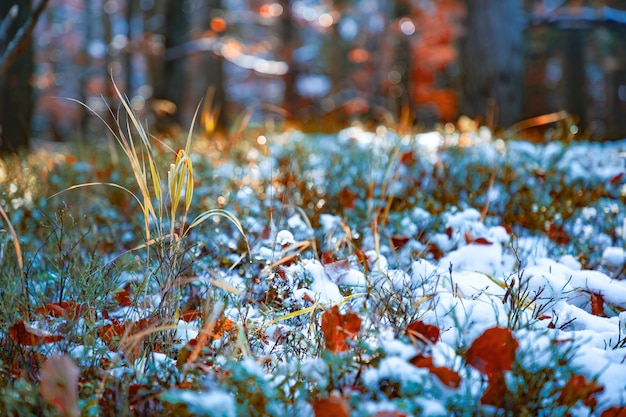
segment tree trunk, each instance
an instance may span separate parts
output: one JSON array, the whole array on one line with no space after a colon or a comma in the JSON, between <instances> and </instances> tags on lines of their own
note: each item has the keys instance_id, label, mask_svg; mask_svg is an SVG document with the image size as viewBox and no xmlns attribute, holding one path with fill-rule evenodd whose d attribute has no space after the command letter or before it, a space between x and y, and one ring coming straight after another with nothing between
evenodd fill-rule
<instances>
[{"instance_id":1,"label":"tree trunk","mask_svg":"<svg viewBox=\"0 0 626 417\"><path fill-rule=\"evenodd\" d=\"M471 117L478 117L500 127L510 126L521 118L523 68L524 64L522 11L520 0L466 0L467 14L466 28L467 32L461 43L460 56L462 91L461 112Z\"/></svg>"},{"instance_id":2,"label":"tree trunk","mask_svg":"<svg viewBox=\"0 0 626 417\"><path fill-rule=\"evenodd\" d=\"M164 55L165 61L163 67L162 76L160 80L156 80L156 98L170 101L175 105L178 110L174 115L168 116L170 122L175 123L180 125L182 121L180 111L186 86L185 79L186 68L185 63L185 55L183 54L172 59L167 59L167 51ZM165 8L165 49L167 50L183 44L188 40L188 30L190 22L190 17L185 11L185 2L178 0L167 0ZM163 122L168 123L165 119Z\"/></svg>"},{"instance_id":3,"label":"tree trunk","mask_svg":"<svg viewBox=\"0 0 626 417\"><path fill-rule=\"evenodd\" d=\"M21 53L4 75L0 76L0 153L14 153L19 150L26 149L30 146L30 123L33 110L33 89L30 82L34 67L32 43L30 39L25 51ZM31 12L31 0L17 0L0 2L0 22L7 15L12 6L16 4L19 8L18 14L10 26L7 39L12 39L18 30L27 20Z\"/></svg>"},{"instance_id":4,"label":"tree trunk","mask_svg":"<svg viewBox=\"0 0 626 417\"><path fill-rule=\"evenodd\" d=\"M297 48L299 41L299 33L293 21L291 0L280 0L279 3L283 8L283 12L280 17L280 30L282 46L280 55L280 59L288 63L288 71L283 77L285 85L283 107L287 115L287 120L293 122L297 117L299 108L300 100L296 86L296 82L299 72L298 64L293 58L293 51Z\"/></svg>"}]
</instances>

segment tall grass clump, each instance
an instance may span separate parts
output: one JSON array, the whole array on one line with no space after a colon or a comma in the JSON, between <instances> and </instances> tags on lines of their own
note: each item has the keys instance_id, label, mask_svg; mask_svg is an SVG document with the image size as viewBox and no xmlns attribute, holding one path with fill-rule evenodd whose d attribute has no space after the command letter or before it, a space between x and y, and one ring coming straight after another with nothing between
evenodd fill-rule
<instances>
[{"instance_id":1,"label":"tall grass clump","mask_svg":"<svg viewBox=\"0 0 626 417\"><path fill-rule=\"evenodd\" d=\"M150 311L153 332L146 332L152 338L158 333L170 334L158 344L164 349L173 341L173 331L179 318L183 287L187 282L182 276L191 267L188 259L190 234L192 230L215 216L225 218L234 224L248 245L242 225L234 214L221 208L203 211L190 221L195 181L191 150L194 124L199 113L196 109L184 146L177 151L165 146L173 155L173 162L166 168L162 168L151 136L131 107L129 101L114 84L121 105L117 112L111 111L114 122L112 127L99 116L120 147L130 166L136 190L111 182L94 182L75 185L63 191L68 191L88 186L103 185L123 190L131 195L140 211L142 223L143 242L129 251L136 254L143 250L144 255L135 257L141 264L142 279L134 290L136 294L153 295L146 299L153 300ZM156 343L156 336L152 341Z\"/></svg>"}]
</instances>

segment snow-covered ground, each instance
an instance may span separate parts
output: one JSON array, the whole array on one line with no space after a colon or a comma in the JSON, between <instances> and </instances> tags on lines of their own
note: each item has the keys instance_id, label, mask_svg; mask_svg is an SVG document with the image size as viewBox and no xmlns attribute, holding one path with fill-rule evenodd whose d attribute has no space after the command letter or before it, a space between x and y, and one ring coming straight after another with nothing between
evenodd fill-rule
<instances>
[{"instance_id":1,"label":"snow-covered ground","mask_svg":"<svg viewBox=\"0 0 626 417\"><path fill-rule=\"evenodd\" d=\"M197 172L194 200L206 208L220 207L236 215L251 251L242 242L242 232L223 216L216 216L211 227L199 228L188 236L194 272L187 301L205 296L204 319L180 320L175 337L180 351L197 345L205 325L230 324L209 343L215 356L206 362L154 353L155 373L177 370L194 382L193 390L175 385L158 394L164 404L184 404L192 415L226 416L247 415L341 416L468 415L523 415L624 415L626 411L626 207L626 141L609 143L537 144L493 138L487 129L462 133L430 133L402 136L383 128L369 133L355 127L333 136L308 136L294 131L266 137L244 154ZM141 301L109 312L105 323L139 321L161 298L147 291ZM115 375L131 370L145 376L146 357L129 363L109 353ZM146 278L129 270L119 278L120 289ZM77 363L85 363L89 349L77 345L70 350ZM193 154L194 164L203 165L204 154Z\"/></svg>"}]
</instances>

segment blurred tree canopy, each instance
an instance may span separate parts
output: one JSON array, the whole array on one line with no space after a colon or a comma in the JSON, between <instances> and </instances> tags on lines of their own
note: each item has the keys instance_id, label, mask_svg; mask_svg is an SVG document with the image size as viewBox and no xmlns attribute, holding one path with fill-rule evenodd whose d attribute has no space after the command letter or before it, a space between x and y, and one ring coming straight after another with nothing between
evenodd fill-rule
<instances>
[{"instance_id":1,"label":"blurred tree canopy","mask_svg":"<svg viewBox=\"0 0 626 417\"><path fill-rule=\"evenodd\" d=\"M59 97L77 98L105 118L117 105L112 80L127 94L136 112L158 131L171 133L178 126L187 127L199 102L204 99L201 125L207 135L228 136L234 122L248 113L252 123L315 130L335 130L355 120L370 124L393 123L404 126L454 122L462 113L495 127L542 125L543 120L519 125L520 120L548 114L567 114L583 131L600 138L626 137L626 44L626 0L337 0L331 3L314 0L46 0L8 0L0 3L0 100L1 150L6 152L29 146L30 137L57 140L81 140L102 134L102 124L81 106ZM35 28L34 36L28 36L26 28Z\"/></svg>"}]
</instances>

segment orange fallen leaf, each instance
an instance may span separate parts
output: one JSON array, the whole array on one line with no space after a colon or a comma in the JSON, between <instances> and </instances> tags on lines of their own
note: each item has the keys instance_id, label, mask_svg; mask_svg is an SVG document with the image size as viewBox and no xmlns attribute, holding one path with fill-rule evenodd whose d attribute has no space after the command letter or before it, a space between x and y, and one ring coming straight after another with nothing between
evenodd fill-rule
<instances>
[{"instance_id":1,"label":"orange fallen leaf","mask_svg":"<svg viewBox=\"0 0 626 417\"><path fill-rule=\"evenodd\" d=\"M47 315L51 317L62 318L68 320L74 320L80 315L81 311L81 306L76 303L76 302L72 300L68 302L60 302L48 303L43 306L36 309L35 312L37 314Z\"/></svg>"},{"instance_id":2,"label":"orange fallen leaf","mask_svg":"<svg viewBox=\"0 0 626 417\"><path fill-rule=\"evenodd\" d=\"M626 417L626 406L613 406L603 411L600 415L600 417Z\"/></svg>"},{"instance_id":3,"label":"orange fallen leaf","mask_svg":"<svg viewBox=\"0 0 626 417\"><path fill-rule=\"evenodd\" d=\"M65 417L77 417L81 414L78 405L78 384L79 370L73 362L68 356L54 356L45 361L40 371L40 382L39 389L42 396L45 400L53 406Z\"/></svg>"},{"instance_id":4,"label":"orange fallen leaf","mask_svg":"<svg viewBox=\"0 0 626 417\"><path fill-rule=\"evenodd\" d=\"M506 408L506 395L508 391L505 379L503 373L499 373L488 377L488 385L480 399L481 404L486 405L491 405L495 406L499 408Z\"/></svg>"},{"instance_id":5,"label":"orange fallen leaf","mask_svg":"<svg viewBox=\"0 0 626 417\"><path fill-rule=\"evenodd\" d=\"M314 411L314 417L349 417L349 412L347 407L343 399L335 395L331 395L330 397L321 399L315 399L312 403Z\"/></svg>"},{"instance_id":6,"label":"orange fallen leaf","mask_svg":"<svg viewBox=\"0 0 626 417\"><path fill-rule=\"evenodd\" d=\"M597 293L590 293L591 311L592 314L598 316L602 317L606 317L605 313L604 312L604 299L602 295Z\"/></svg>"},{"instance_id":7,"label":"orange fallen leaf","mask_svg":"<svg viewBox=\"0 0 626 417\"><path fill-rule=\"evenodd\" d=\"M360 329L361 321L357 314L353 312L349 312L344 315L340 314L337 306L333 306L332 308L325 311L322 315L322 329L325 337L326 349L334 353L342 352L348 350L349 346L347 340L354 338Z\"/></svg>"},{"instance_id":8,"label":"orange fallen leaf","mask_svg":"<svg viewBox=\"0 0 626 417\"><path fill-rule=\"evenodd\" d=\"M483 373L489 377L500 374L504 371L512 369L512 365L515 360L516 351L518 347L518 343L509 329L496 327L488 329L474 341L466 353L466 360L468 364Z\"/></svg>"},{"instance_id":9,"label":"orange fallen leaf","mask_svg":"<svg viewBox=\"0 0 626 417\"><path fill-rule=\"evenodd\" d=\"M440 331L438 327L434 325L426 324L418 320L411 323L407 326L406 334L411 337L413 337L423 341L429 341L434 344L439 340L440 335Z\"/></svg>"},{"instance_id":10,"label":"orange fallen leaf","mask_svg":"<svg viewBox=\"0 0 626 417\"><path fill-rule=\"evenodd\" d=\"M393 410L395 411L379 411L374 414L373 417L407 417L407 415L398 411Z\"/></svg>"},{"instance_id":11,"label":"orange fallen leaf","mask_svg":"<svg viewBox=\"0 0 626 417\"><path fill-rule=\"evenodd\" d=\"M626 173L622 172L614 176L610 179L610 185L614 185L620 182L626 175Z\"/></svg>"},{"instance_id":12,"label":"orange fallen leaf","mask_svg":"<svg viewBox=\"0 0 626 417\"><path fill-rule=\"evenodd\" d=\"M433 365L433 358L421 355L418 355L409 360L411 364L419 368L427 368L434 375L445 385L451 388L457 388L460 386L461 376L456 372L446 367L441 367Z\"/></svg>"},{"instance_id":13,"label":"orange fallen leaf","mask_svg":"<svg viewBox=\"0 0 626 417\"><path fill-rule=\"evenodd\" d=\"M127 307L132 306L132 299L131 292L129 288L125 287L124 289L120 289L114 292L113 296L118 305L122 307Z\"/></svg>"},{"instance_id":14,"label":"orange fallen leaf","mask_svg":"<svg viewBox=\"0 0 626 417\"><path fill-rule=\"evenodd\" d=\"M592 396L603 391L604 387L598 384L594 381L587 381L585 377L581 375L572 375L566 384L562 389L557 401L561 405L572 407L580 400L588 407L593 408L597 405L597 400Z\"/></svg>"},{"instance_id":15,"label":"orange fallen leaf","mask_svg":"<svg viewBox=\"0 0 626 417\"><path fill-rule=\"evenodd\" d=\"M181 315L181 320L188 322L192 321L202 316L202 311L194 308L184 311Z\"/></svg>"},{"instance_id":16,"label":"orange fallen leaf","mask_svg":"<svg viewBox=\"0 0 626 417\"><path fill-rule=\"evenodd\" d=\"M9 327L9 335L15 342L25 346L35 346L43 344L52 343L63 340L63 336L59 335L55 335L33 327L23 321L20 321Z\"/></svg>"}]
</instances>

